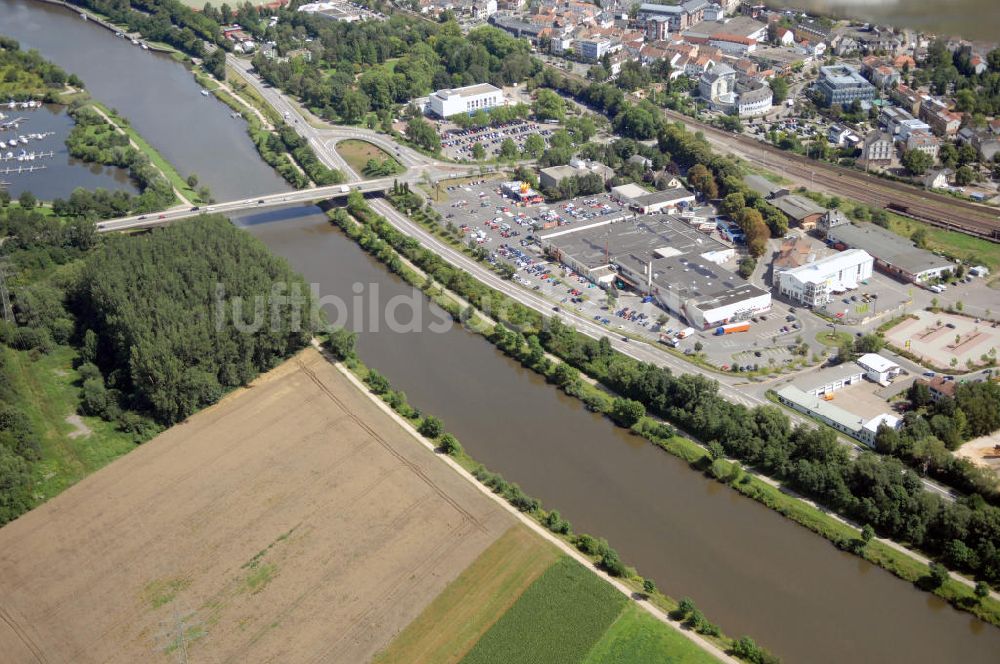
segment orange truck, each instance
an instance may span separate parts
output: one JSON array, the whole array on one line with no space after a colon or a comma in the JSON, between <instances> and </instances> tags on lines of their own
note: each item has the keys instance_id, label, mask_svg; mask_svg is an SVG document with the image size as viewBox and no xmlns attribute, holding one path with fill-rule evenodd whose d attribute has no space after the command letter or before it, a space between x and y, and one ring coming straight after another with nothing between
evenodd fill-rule
<instances>
[{"instance_id":1,"label":"orange truck","mask_svg":"<svg viewBox=\"0 0 1000 664\"><path fill-rule=\"evenodd\" d=\"M744 322L732 323L717 327L714 334L717 336L726 335L735 333L748 331L750 328L750 323L745 321Z\"/></svg>"}]
</instances>

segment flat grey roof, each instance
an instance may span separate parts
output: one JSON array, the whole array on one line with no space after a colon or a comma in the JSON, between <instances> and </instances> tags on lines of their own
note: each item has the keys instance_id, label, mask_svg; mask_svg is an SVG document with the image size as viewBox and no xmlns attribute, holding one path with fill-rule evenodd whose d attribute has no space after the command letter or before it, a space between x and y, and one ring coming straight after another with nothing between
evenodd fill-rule
<instances>
[{"instance_id":1,"label":"flat grey roof","mask_svg":"<svg viewBox=\"0 0 1000 664\"><path fill-rule=\"evenodd\" d=\"M828 238L850 246L864 249L878 260L914 275L929 270L952 266L947 259L937 256L931 252L917 247L909 240L871 223L862 225L846 224L829 228Z\"/></svg>"},{"instance_id":2,"label":"flat grey roof","mask_svg":"<svg viewBox=\"0 0 1000 664\"><path fill-rule=\"evenodd\" d=\"M644 3L640 5L640 13L649 12L667 14L682 14L686 10L680 5L668 5L652 3Z\"/></svg>"},{"instance_id":3,"label":"flat grey roof","mask_svg":"<svg viewBox=\"0 0 1000 664\"><path fill-rule=\"evenodd\" d=\"M865 372L859 365L853 362L845 362L837 366L823 369L806 374L795 380L793 384L805 393L819 388L834 382L841 381L851 377L863 375Z\"/></svg>"},{"instance_id":4,"label":"flat grey roof","mask_svg":"<svg viewBox=\"0 0 1000 664\"><path fill-rule=\"evenodd\" d=\"M791 194L768 201L773 205L790 217L795 220L801 220L808 216L815 214L822 214L826 212L826 208L820 206L812 200L802 196Z\"/></svg>"},{"instance_id":5,"label":"flat grey roof","mask_svg":"<svg viewBox=\"0 0 1000 664\"><path fill-rule=\"evenodd\" d=\"M726 34L747 37L765 28L767 25L748 16L735 16L724 22L716 21L702 21L694 24L682 34L713 36L717 34Z\"/></svg>"},{"instance_id":6,"label":"flat grey roof","mask_svg":"<svg viewBox=\"0 0 1000 664\"><path fill-rule=\"evenodd\" d=\"M683 188L677 187L648 193L635 199L634 202L641 205L649 205L664 202L669 202L679 200L686 198L693 198L694 194Z\"/></svg>"},{"instance_id":7,"label":"flat grey roof","mask_svg":"<svg viewBox=\"0 0 1000 664\"><path fill-rule=\"evenodd\" d=\"M559 180L572 177L578 174L578 169L576 167L568 165L561 165L541 169L540 173L550 176L557 180Z\"/></svg>"},{"instance_id":8,"label":"flat grey roof","mask_svg":"<svg viewBox=\"0 0 1000 664\"><path fill-rule=\"evenodd\" d=\"M798 405L841 425L845 428L856 432L861 430L863 425L863 418L847 411L817 396L808 394L794 385L789 385L776 392L779 396L790 402Z\"/></svg>"},{"instance_id":9,"label":"flat grey roof","mask_svg":"<svg viewBox=\"0 0 1000 664\"><path fill-rule=\"evenodd\" d=\"M487 83L482 83L451 89L443 89L437 91L433 94L443 99L453 96L468 97L481 94L485 94L493 92L501 92L497 87Z\"/></svg>"},{"instance_id":10,"label":"flat grey roof","mask_svg":"<svg viewBox=\"0 0 1000 664\"><path fill-rule=\"evenodd\" d=\"M851 87L855 86L868 87L875 87L860 74L857 69L849 65L832 65L820 67L820 82L826 82L835 87Z\"/></svg>"},{"instance_id":11,"label":"flat grey roof","mask_svg":"<svg viewBox=\"0 0 1000 664\"><path fill-rule=\"evenodd\" d=\"M652 260L654 276L653 282L658 288L676 293L683 299L695 298L698 302L723 304L743 300L750 296L767 294L763 290L747 282L735 274L701 257L704 253L728 250L728 246L695 229L676 217L669 215L636 217L598 226L583 227L577 230L561 229L540 235L541 239L590 269L594 269L608 264L607 256L612 263L623 265L637 273L644 272L647 264ZM664 258L656 254L657 249L669 254Z\"/></svg>"}]
</instances>

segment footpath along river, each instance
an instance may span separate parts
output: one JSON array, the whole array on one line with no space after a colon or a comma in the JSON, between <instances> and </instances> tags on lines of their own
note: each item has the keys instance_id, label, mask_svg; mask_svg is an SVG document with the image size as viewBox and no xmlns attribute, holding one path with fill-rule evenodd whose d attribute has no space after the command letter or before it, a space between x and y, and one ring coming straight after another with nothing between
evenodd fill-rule
<instances>
[{"instance_id":1,"label":"footpath along river","mask_svg":"<svg viewBox=\"0 0 1000 664\"><path fill-rule=\"evenodd\" d=\"M42 56L80 77L93 97L119 112L185 177L194 172L202 184L209 186L216 200L231 200L290 190L290 186L259 157L242 120L232 118L230 109L213 97L204 97L190 72L167 55L141 49L91 21L84 21L75 13L63 7L30 0L0 0L0 33L18 39L22 49L37 49ZM89 186L90 182L81 180L81 186Z\"/></svg>"},{"instance_id":2,"label":"footpath along river","mask_svg":"<svg viewBox=\"0 0 1000 664\"><path fill-rule=\"evenodd\" d=\"M332 226L316 207L298 207L236 217L234 221L286 259L326 296L336 295L346 304L347 324L359 330L358 351L364 362L386 375L418 408L441 417L471 455L569 519L576 530L606 537L626 561L677 598L689 596L730 635L751 635L788 662L996 663L1000 649L1000 631L855 557L839 551L822 538L688 468L684 463L610 424L496 351L487 341L460 328L438 333L429 329L447 315L385 269ZM385 305L395 296L411 296L422 319L421 332L395 333L382 317ZM409 322L408 307L398 307L398 321ZM354 284L363 284L359 300Z\"/></svg>"}]
</instances>

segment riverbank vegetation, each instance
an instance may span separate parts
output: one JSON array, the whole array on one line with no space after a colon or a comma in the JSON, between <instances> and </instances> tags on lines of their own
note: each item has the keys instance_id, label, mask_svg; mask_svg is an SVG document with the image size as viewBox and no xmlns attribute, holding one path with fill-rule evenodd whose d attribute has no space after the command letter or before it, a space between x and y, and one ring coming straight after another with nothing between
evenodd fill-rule
<instances>
[{"instance_id":1,"label":"riverbank vegetation","mask_svg":"<svg viewBox=\"0 0 1000 664\"><path fill-rule=\"evenodd\" d=\"M194 57L201 58L206 55L205 42L225 48L227 44L222 36L219 23L213 17L194 10L175 0L65 0L70 4L88 9L133 33L140 33L145 39L166 44Z\"/></svg>"},{"instance_id":2,"label":"riverbank vegetation","mask_svg":"<svg viewBox=\"0 0 1000 664\"><path fill-rule=\"evenodd\" d=\"M509 482L470 457L456 437L447 431L443 423L432 415L422 413L409 404L404 393L394 389L386 377L365 365L356 354L354 346L356 334L342 329L333 329L322 341L326 349L365 384L368 389L408 422L422 435L436 445L439 452L450 456L485 486L555 535L574 547L597 567L629 586L635 593L700 633L705 639L721 648L736 653L740 643L754 643L748 636L733 641L699 612L697 624L687 621L689 616L684 607L692 604L690 600L677 601L659 590L651 579L645 579L633 568L627 567L605 539L574 532L570 523L555 510L546 510L538 500L528 495L515 483ZM420 287L455 318L476 329L485 324L481 315L460 305L453 294L446 292L400 258L394 249L367 227L368 222L356 220L341 207L328 213L331 221L367 251L389 265L392 270L413 285ZM764 649L754 646L755 650L744 660L757 664L773 664L780 661ZM698 662L701 652L686 644L680 650ZM447 605L434 608L433 604L429 609L435 617L450 610ZM405 639L400 646L413 647L415 635L404 632ZM592 385L586 385L590 390L605 394Z\"/></svg>"},{"instance_id":3,"label":"riverbank vegetation","mask_svg":"<svg viewBox=\"0 0 1000 664\"><path fill-rule=\"evenodd\" d=\"M164 174L155 167L147 156L132 145L128 134L115 126L101 113L91 106L76 104L67 111L76 123L65 141L71 157L87 162L127 169L131 178L140 191L138 197L123 191L111 192L101 189L91 192L78 187L67 200L57 199L53 201L53 211L61 216L81 216L94 215L103 219L119 217L132 213L140 213L161 210L173 204L176 200L172 186Z\"/></svg>"},{"instance_id":4,"label":"riverbank vegetation","mask_svg":"<svg viewBox=\"0 0 1000 664\"><path fill-rule=\"evenodd\" d=\"M232 86L241 99L235 98L225 90L211 83L196 71L195 78L202 87L211 91L217 98L243 117L247 125L247 131L262 159L297 190L308 187L311 181L320 186L343 182L343 174L322 164L311 146L277 115L273 109L256 96L251 87L245 84ZM276 129L270 129L251 109L259 106L263 107L262 114Z\"/></svg>"},{"instance_id":5,"label":"riverbank vegetation","mask_svg":"<svg viewBox=\"0 0 1000 664\"><path fill-rule=\"evenodd\" d=\"M65 91L67 85L80 89L84 85L75 74L67 75L65 71L41 57L36 50L22 51L18 42L14 39L0 35L0 99L17 101L40 100L47 102L58 102L60 94Z\"/></svg>"},{"instance_id":6,"label":"riverbank vegetation","mask_svg":"<svg viewBox=\"0 0 1000 664\"><path fill-rule=\"evenodd\" d=\"M394 249L439 283L501 322L488 336L502 351L549 377L560 388L625 426L644 410L683 429L706 446L694 446L684 455L694 466L832 540L839 547L860 554L905 579L917 582L928 576L926 566L880 542L860 547L860 532L747 474L724 456L749 464L857 523L868 524L879 533L928 552L994 585L1000 571L995 543L1000 540L1000 511L977 496L949 502L925 491L918 476L897 460L866 451L853 459L830 430L793 426L777 406L748 407L728 402L718 394L717 383L699 375L674 376L669 370L639 362L612 350L607 338L597 341L579 334L555 317L549 320L493 291L396 230L388 222L373 213L361 197L351 195L348 209L365 224L363 230L353 230L336 214L333 220L396 273L406 272ZM991 598L980 601L966 585L951 579L932 590L956 605L1000 626L1000 604ZM673 430L644 416L631 423L635 432L664 447L663 440L672 440ZM392 195L402 210L421 209L420 199L401 186ZM580 371L621 395L614 398L581 380ZM960 566L948 552L961 547L968 551ZM466 320L468 315L452 302L450 312ZM547 353L559 358L564 364L548 365Z\"/></svg>"},{"instance_id":7,"label":"riverbank vegetation","mask_svg":"<svg viewBox=\"0 0 1000 664\"><path fill-rule=\"evenodd\" d=\"M219 217L206 217L135 236L98 236L91 221L80 218L63 219L18 206L0 206L0 237L14 319L0 324L0 525L11 519L154 435L161 427L179 421L303 347L311 336L309 295L300 278L256 240ZM275 282L289 290L272 291Z\"/></svg>"}]
</instances>

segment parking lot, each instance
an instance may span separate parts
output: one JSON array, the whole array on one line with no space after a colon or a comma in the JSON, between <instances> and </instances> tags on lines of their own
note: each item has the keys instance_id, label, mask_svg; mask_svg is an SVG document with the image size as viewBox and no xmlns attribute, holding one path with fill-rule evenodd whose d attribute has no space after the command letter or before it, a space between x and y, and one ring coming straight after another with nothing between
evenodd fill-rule
<instances>
[{"instance_id":1,"label":"parking lot","mask_svg":"<svg viewBox=\"0 0 1000 664\"><path fill-rule=\"evenodd\" d=\"M446 200L433 205L447 224L452 224L469 240L488 249L490 262L505 261L515 268L514 281L547 297L556 309L573 310L607 326L610 332L637 335L656 341L659 331L658 320L664 321L664 329L680 330L684 327L678 319L635 294L621 292L613 306L609 306L606 292L580 275L543 255L537 244L531 238L535 228L546 226L550 228L617 217L632 213L608 194L603 194L550 204L522 204L501 194L500 179L492 179L445 186Z\"/></svg>"},{"instance_id":2,"label":"parking lot","mask_svg":"<svg viewBox=\"0 0 1000 664\"><path fill-rule=\"evenodd\" d=\"M529 120L515 120L494 126L472 129L463 129L448 121L437 121L436 124L441 140L443 152L448 158L473 160L473 147L477 142L483 146L486 158L496 157L504 140L510 138L517 146L519 151L523 151L526 138L532 134L538 134L545 140L547 147L549 137L557 126L542 124Z\"/></svg>"},{"instance_id":3,"label":"parking lot","mask_svg":"<svg viewBox=\"0 0 1000 664\"><path fill-rule=\"evenodd\" d=\"M993 327L998 324L976 319L971 317L926 311L915 311L916 319L909 318L887 331L886 336L889 341L898 347L906 349L940 367L967 368L970 361L973 365L981 364L983 356L994 357L1000 344L1000 327Z\"/></svg>"},{"instance_id":4,"label":"parking lot","mask_svg":"<svg viewBox=\"0 0 1000 664\"><path fill-rule=\"evenodd\" d=\"M589 280L544 255L533 239L534 230L598 221L631 214L627 208L606 193L549 204L529 204L516 202L502 193L500 178L444 183L442 200L433 205L447 223L454 226L466 239L489 250L489 262L505 261L515 269L513 281L547 296L555 310L574 311L606 326L609 333L658 341L660 334L672 335L687 327L687 323L634 292L620 290L616 300L609 304L607 293ZM699 341L706 360L718 367L779 368L804 357L791 348L804 342L810 346L805 357L810 363L813 353L825 358L825 350L815 343L815 333L825 322L806 311L775 300L771 312L752 318L749 332L716 337L711 330L699 331L680 342L678 350L691 354Z\"/></svg>"},{"instance_id":5,"label":"parking lot","mask_svg":"<svg viewBox=\"0 0 1000 664\"><path fill-rule=\"evenodd\" d=\"M861 283L857 289L836 295L832 301L816 310L837 319L844 324L856 324L874 319L877 325L889 316L896 315L900 306L911 303L915 292L921 289L911 284L903 283L885 274L876 271L869 279Z\"/></svg>"}]
</instances>

